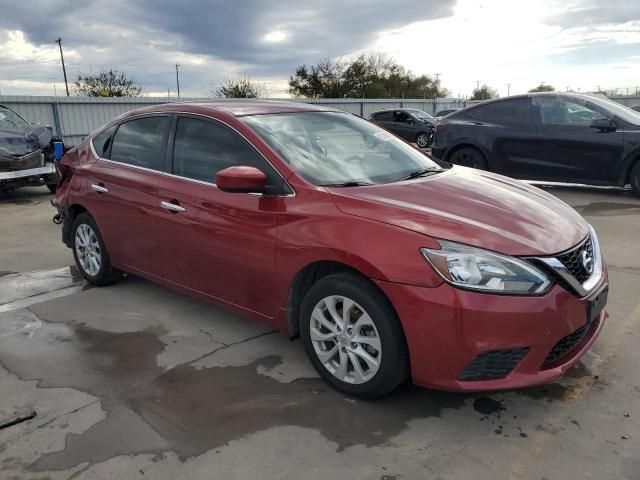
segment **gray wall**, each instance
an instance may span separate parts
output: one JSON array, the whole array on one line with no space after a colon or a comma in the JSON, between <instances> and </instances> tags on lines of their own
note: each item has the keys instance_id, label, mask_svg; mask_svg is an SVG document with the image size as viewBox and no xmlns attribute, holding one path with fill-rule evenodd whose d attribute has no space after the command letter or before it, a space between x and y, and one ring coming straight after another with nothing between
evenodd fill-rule
<instances>
[{"instance_id":1,"label":"gray wall","mask_svg":"<svg viewBox=\"0 0 640 480\"><path fill-rule=\"evenodd\" d=\"M122 98L62 97L33 96L0 96L0 103L13 109L30 122L38 122L52 125L56 134L62 137L67 145L76 145L89 133L115 117L130 110L144 106L167 103L169 99L160 97ZM431 113L447 108L459 108L464 106L464 101L456 99L418 99L281 99L288 101L306 102L338 109L366 117L371 113L379 110L404 107L415 108ZM190 99L182 98L182 102L192 101L211 102L212 98L198 98Z\"/></svg>"}]
</instances>

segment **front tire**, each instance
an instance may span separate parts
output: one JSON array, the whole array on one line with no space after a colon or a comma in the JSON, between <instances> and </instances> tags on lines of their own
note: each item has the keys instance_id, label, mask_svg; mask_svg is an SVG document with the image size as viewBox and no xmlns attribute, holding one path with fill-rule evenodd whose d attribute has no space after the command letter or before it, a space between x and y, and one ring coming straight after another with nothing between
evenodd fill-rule
<instances>
[{"instance_id":1,"label":"front tire","mask_svg":"<svg viewBox=\"0 0 640 480\"><path fill-rule=\"evenodd\" d=\"M632 169L630 173L630 183L634 194L640 197L640 161L638 161Z\"/></svg>"},{"instance_id":2,"label":"front tire","mask_svg":"<svg viewBox=\"0 0 640 480\"><path fill-rule=\"evenodd\" d=\"M451 163L472 168L483 170L488 170L488 163L482 152L476 148L472 147L463 147L453 152L448 160Z\"/></svg>"},{"instance_id":3,"label":"front tire","mask_svg":"<svg viewBox=\"0 0 640 480\"><path fill-rule=\"evenodd\" d=\"M87 213L81 213L75 220L72 226L72 248L77 268L86 280L90 283L99 286L103 286L115 283L122 278L123 273L111 265L110 259L99 230L93 218Z\"/></svg>"},{"instance_id":4,"label":"front tire","mask_svg":"<svg viewBox=\"0 0 640 480\"><path fill-rule=\"evenodd\" d=\"M300 329L305 349L314 367L323 378L337 390L353 396L370 399L379 397L389 392L408 377L408 357L405 339L399 320L389 301L370 281L354 273L336 273L323 278L312 286L303 300L300 321Z\"/></svg>"},{"instance_id":5,"label":"front tire","mask_svg":"<svg viewBox=\"0 0 640 480\"><path fill-rule=\"evenodd\" d=\"M425 132L420 132L416 137L415 142L419 148L428 148L433 142L433 135L431 135Z\"/></svg>"}]
</instances>

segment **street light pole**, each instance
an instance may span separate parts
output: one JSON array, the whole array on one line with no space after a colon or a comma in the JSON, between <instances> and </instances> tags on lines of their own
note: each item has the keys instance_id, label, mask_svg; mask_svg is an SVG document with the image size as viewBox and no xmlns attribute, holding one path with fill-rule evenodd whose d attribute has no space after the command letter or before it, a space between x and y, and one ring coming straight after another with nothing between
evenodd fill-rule
<instances>
[{"instance_id":1,"label":"street light pole","mask_svg":"<svg viewBox=\"0 0 640 480\"><path fill-rule=\"evenodd\" d=\"M60 37L54 41L59 44L59 46L61 58L62 65L64 78L66 91L66 95L69 96L69 92L67 78L66 70L64 60L62 46L62 41Z\"/></svg>"},{"instance_id":2,"label":"street light pole","mask_svg":"<svg viewBox=\"0 0 640 480\"><path fill-rule=\"evenodd\" d=\"M180 91L179 74L179 70L178 70L180 65L178 64L175 65L176 71L176 79L177 91L177 95L178 101L180 98Z\"/></svg>"}]
</instances>

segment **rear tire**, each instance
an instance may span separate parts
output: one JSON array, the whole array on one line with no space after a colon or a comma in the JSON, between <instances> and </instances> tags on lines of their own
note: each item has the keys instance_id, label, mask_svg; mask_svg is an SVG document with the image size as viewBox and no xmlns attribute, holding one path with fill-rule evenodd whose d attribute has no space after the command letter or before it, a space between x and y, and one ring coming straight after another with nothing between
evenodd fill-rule
<instances>
[{"instance_id":1,"label":"rear tire","mask_svg":"<svg viewBox=\"0 0 640 480\"><path fill-rule=\"evenodd\" d=\"M71 241L73 253L77 268L86 280L90 283L99 286L103 286L115 283L123 277L123 272L115 268L111 264L110 259L99 230L93 218L87 213L82 213L76 217L73 223L71 231Z\"/></svg>"},{"instance_id":2,"label":"rear tire","mask_svg":"<svg viewBox=\"0 0 640 480\"><path fill-rule=\"evenodd\" d=\"M630 173L630 177L629 180L634 194L640 197L640 161L638 161L632 169Z\"/></svg>"},{"instance_id":3,"label":"rear tire","mask_svg":"<svg viewBox=\"0 0 640 480\"><path fill-rule=\"evenodd\" d=\"M377 398L389 392L408 377L408 355L404 334L394 309L386 297L367 279L354 273L342 272L324 277L312 286L304 298L299 319L301 336L308 356L317 372L336 389L349 395L367 399Z\"/></svg>"},{"instance_id":4,"label":"rear tire","mask_svg":"<svg viewBox=\"0 0 640 480\"><path fill-rule=\"evenodd\" d=\"M483 153L475 147L463 147L453 152L447 161L454 164L482 170L488 170L488 163Z\"/></svg>"}]
</instances>

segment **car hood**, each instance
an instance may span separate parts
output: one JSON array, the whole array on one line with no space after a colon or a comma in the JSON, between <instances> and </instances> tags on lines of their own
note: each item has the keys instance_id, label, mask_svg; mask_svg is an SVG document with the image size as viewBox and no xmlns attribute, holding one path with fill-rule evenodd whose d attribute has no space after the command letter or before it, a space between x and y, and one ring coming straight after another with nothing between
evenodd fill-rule
<instances>
[{"instance_id":1,"label":"car hood","mask_svg":"<svg viewBox=\"0 0 640 480\"><path fill-rule=\"evenodd\" d=\"M572 208L557 198L537 188L509 178L486 172L456 166L441 173L411 181L372 186L340 188L329 189L339 210L345 213L386 223L436 238L458 242L511 255L548 255L561 252L574 246L587 235L588 226L584 219Z\"/></svg>"}]
</instances>

